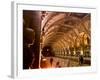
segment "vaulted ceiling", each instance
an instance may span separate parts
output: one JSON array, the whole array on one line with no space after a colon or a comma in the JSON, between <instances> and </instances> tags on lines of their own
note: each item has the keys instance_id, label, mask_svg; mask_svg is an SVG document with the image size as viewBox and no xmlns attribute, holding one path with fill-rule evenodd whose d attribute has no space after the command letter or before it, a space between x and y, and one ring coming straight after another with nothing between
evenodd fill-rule
<instances>
[{"instance_id":1,"label":"vaulted ceiling","mask_svg":"<svg viewBox=\"0 0 100 80\"><path fill-rule=\"evenodd\" d=\"M90 15L91 17L90 13L81 13L65 12L44 12L46 11L42 12L42 25L41 29L42 33L41 32L43 41L43 47L48 46L52 46L50 47L58 49L61 48L65 48L70 46L73 45L76 39L80 41L81 41L81 35L82 37L85 33L86 35L90 40L91 35L90 37L91 32L90 27L91 27L90 22L91 24L90 20L91 22Z\"/></svg>"}]
</instances>

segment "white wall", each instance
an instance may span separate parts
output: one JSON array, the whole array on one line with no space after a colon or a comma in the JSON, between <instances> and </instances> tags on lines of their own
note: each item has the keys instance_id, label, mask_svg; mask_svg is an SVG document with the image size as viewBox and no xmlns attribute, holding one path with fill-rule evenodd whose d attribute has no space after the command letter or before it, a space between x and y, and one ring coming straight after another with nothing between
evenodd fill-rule
<instances>
[{"instance_id":1,"label":"white wall","mask_svg":"<svg viewBox=\"0 0 100 80\"><path fill-rule=\"evenodd\" d=\"M1 0L0 3L0 80L13 80L8 76L10 76L11 58L11 0ZM100 44L99 46L100 42L100 36L99 38L100 30L99 32L100 28L99 24L100 26L99 20L100 22L100 7L99 5L100 1L98 0L31 0L35 3L48 4L65 5L80 6L80 7L83 6L89 7L94 6L92 7L97 7L97 23L98 21L97 25L98 24L96 28L95 29L94 35L95 35L94 37L96 45L95 48L96 46L95 52L98 57L97 56L98 60L97 58L98 62L97 71L96 73L76 74L68 75L64 74L66 75L61 75L57 77L58 76L47 78L44 77L44 78L40 80L99 80L100 71L99 66L100 68L100 61L99 63L100 59L99 57L100 55ZM24 79L27 80L37 80L35 79ZM23 79L17 79L20 80L25 80Z\"/></svg>"}]
</instances>

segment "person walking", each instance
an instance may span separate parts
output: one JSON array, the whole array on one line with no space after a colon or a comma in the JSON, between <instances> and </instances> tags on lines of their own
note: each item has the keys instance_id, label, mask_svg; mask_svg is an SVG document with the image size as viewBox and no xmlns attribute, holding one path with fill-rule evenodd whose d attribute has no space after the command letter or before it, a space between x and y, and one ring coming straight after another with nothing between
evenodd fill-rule
<instances>
[{"instance_id":1,"label":"person walking","mask_svg":"<svg viewBox=\"0 0 100 80\"><path fill-rule=\"evenodd\" d=\"M53 62L53 58L50 58L50 63L52 68Z\"/></svg>"}]
</instances>

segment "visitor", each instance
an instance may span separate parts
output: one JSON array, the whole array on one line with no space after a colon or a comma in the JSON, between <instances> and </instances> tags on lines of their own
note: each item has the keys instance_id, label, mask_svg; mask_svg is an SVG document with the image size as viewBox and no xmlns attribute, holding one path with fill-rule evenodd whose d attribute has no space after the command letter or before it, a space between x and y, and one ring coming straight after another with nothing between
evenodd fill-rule
<instances>
[{"instance_id":1,"label":"visitor","mask_svg":"<svg viewBox=\"0 0 100 80\"><path fill-rule=\"evenodd\" d=\"M53 58L50 58L50 63L52 68L53 62Z\"/></svg>"},{"instance_id":2,"label":"visitor","mask_svg":"<svg viewBox=\"0 0 100 80\"><path fill-rule=\"evenodd\" d=\"M79 65L82 65L84 60L83 57L83 55L79 55Z\"/></svg>"},{"instance_id":3,"label":"visitor","mask_svg":"<svg viewBox=\"0 0 100 80\"><path fill-rule=\"evenodd\" d=\"M60 68L61 66L60 67L60 63L59 60L56 64L56 68Z\"/></svg>"}]
</instances>

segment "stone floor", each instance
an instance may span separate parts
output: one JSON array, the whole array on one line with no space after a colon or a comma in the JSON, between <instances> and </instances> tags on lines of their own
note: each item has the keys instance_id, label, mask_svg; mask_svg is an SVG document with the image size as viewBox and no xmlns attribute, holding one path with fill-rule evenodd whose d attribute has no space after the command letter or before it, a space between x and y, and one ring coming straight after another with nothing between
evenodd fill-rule
<instances>
[{"instance_id":1,"label":"stone floor","mask_svg":"<svg viewBox=\"0 0 100 80\"><path fill-rule=\"evenodd\" d=\"M85 66L89 66L89 64L85 64L79 65L79 62L73 60L60 58L56 57L52 57L53 59L53 63L51 65L50 62L51 57L45 57L46 61L46 67L49 68L54 68L58 66L56 65L58 61L59 63L59 67L74 67Z\"/></svg>"}]
</instances>

